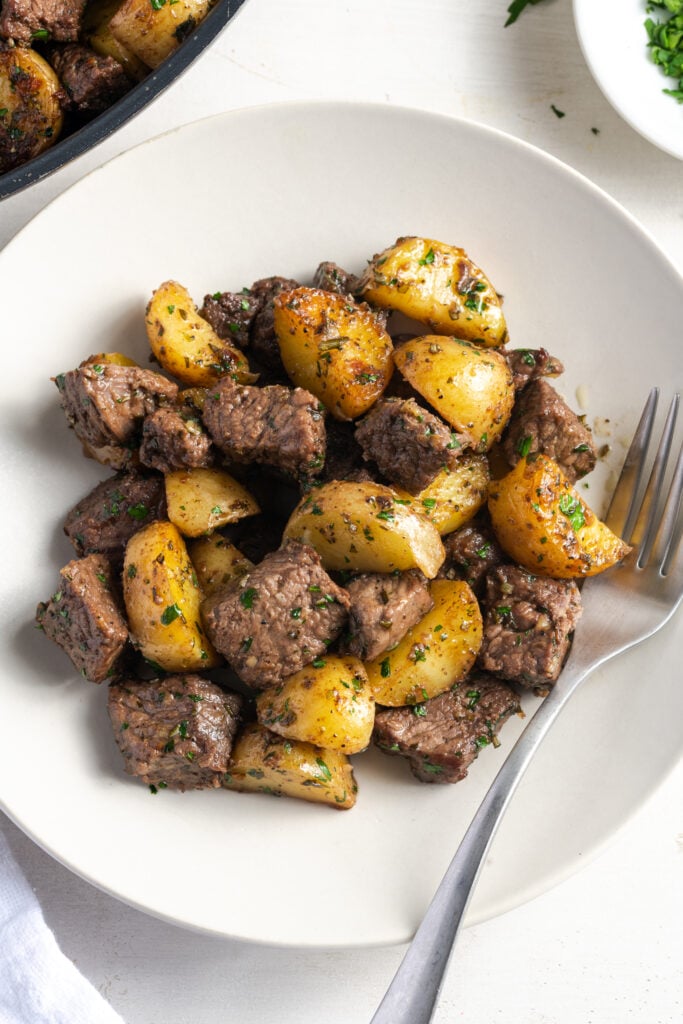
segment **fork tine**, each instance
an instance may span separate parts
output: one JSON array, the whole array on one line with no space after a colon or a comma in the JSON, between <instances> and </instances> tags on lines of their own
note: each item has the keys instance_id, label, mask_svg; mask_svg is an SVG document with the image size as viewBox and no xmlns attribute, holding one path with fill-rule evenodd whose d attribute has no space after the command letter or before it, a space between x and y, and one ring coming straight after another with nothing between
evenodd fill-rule
<instances>
[{"instance_id":1,"label":"fork tine","mask_svg":"<svg viewBox=\"0 0 683 1024\"><path fill-rule=\"evenodd\" d=\"M680 513L683 494L683 444L682 442L670 487L657 537L657 549L661 554L661 571L663 575L667 576L671 573L683 530L683 524L680 520ZM678 560L678 574L683 578L683 561Z\"/></svg>"},{"instance_id":2,"label":"fork tine","mask_svg":"<svg viewBox=\"0 0 683 1024\"><path fill-rule=\"evenodd\" d=\"M643 473L645 460L649 446L659 395L659 388L653 387L650 392L627 454L608 510L605 517L605 522L614 533L625 539L632 532L637 512L637 498Z\"/></svg>"},{"instance_id":3,"label":"fork tine","mask_svg":"<svg viewBox=\"0 0 683 1024\"><path fill-rule=\"evenodd\" d=\"M680 398L677 393L672 400L645 492L640 507L630 542L639 547L637 564L640 569L648 563L654 541L657 524L657 517L660 504L660 498L676 421Z\"/></svg>"}]
</instances>

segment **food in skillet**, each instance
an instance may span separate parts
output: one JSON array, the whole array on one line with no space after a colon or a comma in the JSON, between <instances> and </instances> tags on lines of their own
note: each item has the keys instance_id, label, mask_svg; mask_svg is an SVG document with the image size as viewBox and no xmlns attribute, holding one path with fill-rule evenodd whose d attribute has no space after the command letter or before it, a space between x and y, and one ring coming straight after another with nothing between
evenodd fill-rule
<instances>
[{"instance_id":1,"label":"food in skillet","mask_svg":"<svg viewBox=\"0 0 683 1024\"><path fill-rule=\"evenodd\" d=\"M33 0L2 0L0 7L0 174L15 168L53 145L61 135L70 133L111 106L175 50L208 12L215 0Z\"/></svg>"},{"instance_id":2,"label":"food in skillet","mask_svg":"<svg viewBox=\"0 0 683 1024\"><path fill-rule=\"evenodd\" d=\"M498 294L463 250L429 239L403 238L371 261L360 279L331 263L320 264L309 287L285 278L264 278L243 291L207 295L200 310L180 283L167 281L154 292L145 315L149 344L160 370L144 369L122 354L98 353L56 379L66 418L87 454L115 471L69 512L64 529L78 556L63 567L56 593L38 607L37 622L91 682L108 681L110 719L128 771L158 789L224 788L290 795L344 809L354 805L356 789L350 758L374 742L382 751L405 759L420 782L458 782L512 714L520 713L520 687L543 695L559 676L581 608L577 579L605 570L628 550L595 516L573 485L596 465L591 433L548 382L564 369L546 350L506 349L507 330ZM390 311L412 314L419 334L392 337Z\"/></svg>"}]
</instances>

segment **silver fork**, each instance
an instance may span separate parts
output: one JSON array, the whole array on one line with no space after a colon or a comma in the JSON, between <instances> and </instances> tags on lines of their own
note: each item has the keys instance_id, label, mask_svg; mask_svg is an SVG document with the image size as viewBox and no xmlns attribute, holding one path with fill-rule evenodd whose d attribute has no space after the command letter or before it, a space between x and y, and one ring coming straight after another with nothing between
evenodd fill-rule
<instances>
[{"instance_id":1,"label":"silver fork","mask_svg":"<svg viewBox=\"0 0 683 1024\"><path fill-rule=\"evenodd\" d=\"M489 847L515 790L538 747L572 694L593 669L652 635L670 619L683 598L683 559L676 558L681 536L681 498L683 491L683 445L675 463L666 502L661 498L679 404L679 394L672 401L643 498L639 498L660 391L656 387L650 392L605 520L611 529L634 547L619 566L586 582L582 592L584 613L578 625L569 658L557 683L545 698L506 759L472 821L371 1024L430 1024L454 941Z\"/></svg>"}]
</instances>

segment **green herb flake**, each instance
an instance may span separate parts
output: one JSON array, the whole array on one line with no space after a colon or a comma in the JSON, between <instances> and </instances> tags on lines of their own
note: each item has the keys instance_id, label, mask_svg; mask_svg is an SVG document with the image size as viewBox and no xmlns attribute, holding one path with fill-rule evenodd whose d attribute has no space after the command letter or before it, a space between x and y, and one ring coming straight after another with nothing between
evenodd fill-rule
<instances>
[{"instance_id":1,"label":"green herb flake","mask_svg":"<svg viewBox=\"0 0 683 1024\"><path fill-rule=\"evenodd\" d=\"M240 594L240 604L246 609L252 609L254 602L258 595L257 588L249 587Z\"/></svg>"},{"instance_id":2,"label":"green herb flake","mask_svg":"<svg viewBox=\"0 0 683 1024\"><path fill-rule=\"evenodd\" d=\"M147 517L149 513L149 508L141 501L130 506L127 510L127 514L136 521L139 521Z\"/></svg>"},{"instance_id":3,"label":"green herb flake","mask_svg":"<svg viewBox=\"0 0 683 1024\"><path fill-rule=\"evenodd\" d=\"M162 613L160 619L162 625L167 626L174 622L177 618L182 617L182 611L176 602L166 608Z\"/></svg>"},{"instance_id":4,"label":"green herb flake","mask_svg":"<svg viewBox=\"0 0 683 1024\"><path fill-rule=\"evenodd\" d=\"M430 246L430 248L424 257L419 260L418 262L420 266L430 265L434 263L435 255L433 250Z\"/></svg>"},{"instance_id":5,"label":"green herb flake","mask_svg":"<svg viewBox=\"0 0 683 1024\"><path fill-rule=\"evenodd\" d=\"M317 669L325 667L327 663L326 663L325 659L317 658L312 662L312 666Z\"/></svg>"},{"instance_id":6,"label":"green herb flake","mask_svg":"<svg viewBox=\"0 0 683 1024\"><path fill-rule=\"evenodd\" d=\"M328 782L332 781L332 774L325 762L321 757L316 757L316 763L320 771L320 776L323 780Z\"/></svg>"},{"instance_id":7,"label":"green herb flake","mask_svg":"<svg viewBox=\"0 0 683 1024\"><path fill-rule=\"evenodd\" d=\"M380 674L382 678L388 678L391 674L390 659L387 657L381 661L380 666Z\"/></svg>"},{"instance_id":8,"label":"green herb flake","mask_svg":"<svg viewBox=\"0 0 683 1024\"><path fill-rule=\"evenodd\" d=\"M560 512L568 518L572 527L575 532L582 528L585 524L585 517L583 507L579 499L568 493L564 493L560 498L559 503Z\"/></svg>"},{"instance_id":9,"label":"green herb flake","mask_svg":"<svg viewBox=\"0 0 683 1024\"><path fill-rule=\"evenodd\" d=\"M564 111L560 110L553 104L549 106L558 119L563 119L566 115Z\"/></svg>"},{"instance_id":10,"label":"green herb flake","mask_svg":"<svg viewBox=\"0 0 683 1024\"><path fill-rule=\"evenodd\" d=\"M527 435L519 440L516 450L520 457L525 458L530 453L532 445L532 439L531 435Z\"/></svg>"},{"instance_id":11,"label":"green herb flake","mask_svg":"<svg viewBox=\"0 0 683 1024\"><path fill-rule=\"evenodd\" d=\"M415 716L420 717L425 717L427 713L426 709L424 704L417 704L413 706L413 712Z\"/></svg>"}]
</instances>

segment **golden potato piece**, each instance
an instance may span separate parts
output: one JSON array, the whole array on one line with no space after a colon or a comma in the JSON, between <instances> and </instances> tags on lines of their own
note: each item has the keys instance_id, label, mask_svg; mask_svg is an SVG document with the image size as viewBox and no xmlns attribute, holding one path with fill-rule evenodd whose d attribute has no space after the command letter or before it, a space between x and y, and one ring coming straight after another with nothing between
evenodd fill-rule
<instances>
[{"instance_id":1,"label":"golden potato piece","mask_svg":"<svg viewBox=\"0 0 683 1024\"><path fill-rule=\"evenodd\" d=\"M96 366L102 364L122 366L139 366L136 362L124 354L116 352L108 353L101 352L90 356L79 365L84 366L89 365Z\"/></svg>"},{"instance_id":2,"label":"golden potato piece","mask_svg":"<svg viewBox=\"0 0 683 1024\"><path fill-rule=\"evenodd\" d=\"M138 82L148 74L149 68L113 35L109 24L112 17L121 6L121 0L90 0L85 10L83 20L83 39L93 51L102 56L110 56L120 64L130 79Z\"/></svg>"},{"instance_id":3,"label":"golden potato piece","mask_svg":"<svg viewBox=\"0 0 683 1024\"><path fill-rule=\"evenodd\" d=\"M446 555L437 528L411 507L396 500L396 494L388 487L370 482L334 481L310 492L294 510L285 528L284 537L309 543L319 554L326 569L382 572L418 568L429 578L435 577Z\"/></svg>"},{"instance_id":4,"label":"golden potato piece","mask_svg":"<svg viewBox=\"0 0 683 1024\"><path fill-rule=\"evenodd\" d=\"M540 454L520 461L512 471L491 485L488 504L493 526L500 545L517 562L532 572L563 579L596 575L618 562L627 554L630 548L596 517L567 479L557 464L545 455Z\"/></svg>"},{"instance_id":5,"label":"golden potato piece","mask_svg":"<svg viewBox=\"0 0 683 1024\"><path fill-rule=\"evenodd\" d=\"M251 383L257 378L250 371L246 358L238 348L219 338L209 323L199 316L195 305L186 289L175 281L166 281L155 291L147 308L146 321L147 334L153 353L162 367L179 380L193 387L209 387L225 375L230 375L240 383Z\"/></svg>"},{"instance_id":6,"label":"golden potato piece","mask_svg":"<svg viewBox=\"0 0 683 1024\"><path fill-rule=\"evenodd\" d=\"M260 508L250 492L224 470L211 468L192 468L172 471L165 475L165 488L169 519L187 537L198 537L243 518L260 512Z\"/></svg>"},{"instance_id":7,"label":"golden potato piece","mask_svg":"<svg viewBox=\"0 0 683 1024\"><path fill-rule=\"evenodd\" d=\"M485 455L468 454L462 456L451 470L445 466L424 490L415 495L395 488L400 500L430 520L442 536L449 534L469 521L486 502L490 477L488 462Z\"/></svg>"},{"instance_id":8,"label":"golden potato piece","mask_svg":"<svg viewBox=\"0 0 683 1024\"><path fill-rule=\"evenodd\" d=\"M511 372L505 358L498 352L479 348L462 340L432 336L426 336L409 340L395 352L395 363L401 374L432 406L442 417L457 430L473 437L479 451L487 451L502 433L511 415L515 395Z\"/></svg>"},{"instance_id":9,"label":"golden potato piece","mask_svg":"<svg viewBox=\"0 0 683 1024\"><path fill-rule=\"evenodd\" d=\"M279 735L349 754L355 754L367 748L371 739L374 722L375 704L362 663L355 657L328 656L320 658L291 676L278 686L261 692L256 702L258 721Z\"/></svg>"},{"instance_id":10,"label":"golden potato piece","mask_svg":"<svg viewBox=\"0 0 683 1024\"><path fill-rule=\"evenodd\" d=\"M451 686L465 678L475 662L482 640L482 618L477 601L468 585L461 581L435 580L429 588L435 606L410 630L395 649L380 656L365 665L371 689L378 704L388 706L417 705L448 690Z\"/></svg>"},{"instance_id":11,"label":"golden potato piece","mask_svg":"<svg viewBox=\"0 0 683 1024\"><path fill-rule=\"evenodd\" d=\"M506 344L507 330L500 298L486 276L469 258L463 249L431 239L404 237L372 259L361 279L361 295L369 302L379 307L398 311L423 324L433 333L463 338L491 348Z\"/></svg>"},{"instance_id":12,"label":"golden potato piece","mask_svg":"<svg viewBox=\"0 0 683 1024\"><path fill-rule=\"evenodd\" d=\"M221 589L228 583L243 576L253 567L253 563L222 535L214 534L211 536L199 538L188 543L188 553L196 573L202 594L207 597Z\"/></svg>"},{"instance_id":13,"label":"golden potato piece","mask_svg":"<svg viewBox=\"0 0 683 1024\"><path fill-rule=\"evenodd\" d=\"M201 592L181 534L172 523L160 520L152 523L132 536L126 547L123 572L124 598L131 638L144 657L169 672L190 671L210 668L220 663L221 659L204 634L200 617Z\"/></svg>"},{"instance_id":14,"label":"golden potato piece","mask_svg":"<svg viewBox=\"0 0 683 1024\"><path fill-rule=\"evenodd\" d=\"M110 32L124 47L150 68L155 68L165 60L195 28L216 0L137 0L124 0L109 23Z\"/></svg>"},{"instance_id":15,"label":"golden potato piece","mask_svg":"<svg viewBox=\"0 0 683 1024\"><path fill-rule=\"evenodd\" d=\"M62 110L59 100L62 88L57 75L47 62L35 51L24 47L14 47L0 51L0 174L24 163L50 147L60 134L63 122Z\"/></svg>"},{"instance_id":16,"label":"golden potato piece","mask_svg":"<svg viewBox=\"0 0 683 1024\"><path fill-rule=\"evenodd\" d=\"M325 750L309 744L282 738L257 723L250 723L240 732L234 745L228 772L223 779L225 788L246 792L262 792L278 796L283 795L315 802L325 803L337 809L349 809L355 804L357 789L351 765L345 755L337 751Z\"/></svg>"},{"instance_id":17,"label":"golden potato piece","mask_svg":"<svg viewBox=\"0 0 683 1024\"><path fill-rule=\"evenodd\" d=\"M316 289L302 287L279 295L274 299L274 323L283 363L292 381L315 395L337 419L354 419L367 411L386 388L393 369L391 339L368 308L356 304L348 297Z\"/></svg>"}]
</instances>

